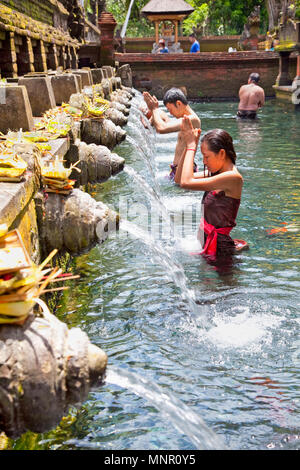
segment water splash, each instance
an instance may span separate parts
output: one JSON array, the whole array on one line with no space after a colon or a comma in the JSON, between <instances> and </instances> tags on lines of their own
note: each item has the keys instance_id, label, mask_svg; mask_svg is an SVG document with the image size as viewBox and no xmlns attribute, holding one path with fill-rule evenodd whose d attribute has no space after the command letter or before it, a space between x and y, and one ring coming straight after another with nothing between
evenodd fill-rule
<instances>
[{"instance_id":1,"label":"water splash","mask_svg":"<svg viewBox=\"0 0 300 470\"><path fill-rule=\"evenodd\" d=\"M199 315L199 307L195 301L195 292L187 287L187 279L183 268L181 264L174 260L174 255L170 248L162 245L160 241L154 239L150 234L133 223L126 220L121 220L120 225L120 230L126 231L134 237L140 240L149 247L153 254L156 262L158 262L165 270L166 274L180 290L182 298L188 303L192 322L193 322L196 327L200 322L200 327L207 328L208 326L207 321L205 317Z\"/></svg>"},{"instance_id":2,"label":"water splash","mask_svg":"<svg viewBox=\"0 0 300 470\"><path fill-rule=\"evenodd\" d=\"M152 156L153 158L154 148L154 139L152 135L148 135L146 130L139 120L137 119L136 118L135 123L133 119L127 124L127 129L129 131L127 134L128 137L131 133L133 138L137 141L139 141L140 145L144 148L147 154Z\"/></svg>"},{"instance_id":3,"label":"water splash","mask_svg":"<svg viewBox=\"0 0 300 470\"><path fill-rule=\"evenodd\" d=\"M141 155L147 166L151 175L157 192L159 191L159 188L157 183L156 180L155 172L152 165L150 160L146 152L145 151L143 146L138 144L137 141L130 136L127 136L127 140L139 153L139 155Z\"/></svg>"},{"instance_id":4,"label":"water splash","mask_svg":"<svg viewBox=\"0 0 300 470\"><path fill-rule=\"evenodd\" d=\"M161 198L156 188L152 188L142 176L138 173L130 166L125 166L124 170L134 181L138 183L138 184L145 193L152 203L158 208L165 223L170 224L170 215Z\"/></svg>"},{"instance_id":5,"label":"water splash","mask_svg":"<svg viewBox=\"0 0 300 470\"><path fill-rule=\"evenodd\" d=\"M141 397L146 399L157 408L157 410L171 422L177 431L187 436L197 449L202 450L221 450L226 448L220 437L206 425L202 418L176 397L149 380L133 372L115 367L111 367L107 370L106 377L106 382L129 390Z\"/></svg>"}]
</instances>

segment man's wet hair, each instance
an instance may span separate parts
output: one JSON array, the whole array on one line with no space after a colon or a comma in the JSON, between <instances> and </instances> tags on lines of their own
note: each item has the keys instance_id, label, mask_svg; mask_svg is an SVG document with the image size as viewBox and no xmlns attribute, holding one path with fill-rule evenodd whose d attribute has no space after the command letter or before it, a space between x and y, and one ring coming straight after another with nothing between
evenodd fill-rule
<instances>
[{"instance_id":1,"label":"man's wet hair","mask_svg":"<svg viewBox=\"0 0 300 470\"><path fill-rule=\"evenodd\" d=\"M258 83L260 79L260 75L257 73L251 73L249 77L251 81L256 82L254 83Z\"/></svg>"},{"instance_id":2,"label":"man's wet hair","mask_svg":"<svg viewBox=\"0 0 300 470\"><path fill-rule=\"evenodd\" d=\"M163 99L164 104L166 107L166 104L170 103L175 105L176 107L176 102L179 101L180 101L185 105L189 104L188 103L188 101L185 95L180 89L176 88L172 88L166 92Z\"/></svg>"},{"instance_id":3,"label":"man's wet hair","mask_svg":"<svg viewBox=\"0 0 300 470\"><path fill-rule=\"evenodd\" d=\"M197 36L193 33L192 33L188 35L190 36L189 37L197 38L195 37Z\"/></svg>"}]
</instances>

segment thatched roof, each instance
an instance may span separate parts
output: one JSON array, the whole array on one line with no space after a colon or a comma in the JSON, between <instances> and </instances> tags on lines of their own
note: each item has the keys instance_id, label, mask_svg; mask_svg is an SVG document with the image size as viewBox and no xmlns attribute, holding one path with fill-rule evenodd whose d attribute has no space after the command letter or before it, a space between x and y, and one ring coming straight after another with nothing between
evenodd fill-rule
<instances>
[{"instance_id":1,"label":"thatched roof","mask_svg":"<svg viewBox=\"0 0 300 470\"><path fill-rule=\"evenodd\" d=\"M188 3L183 0L151 0L141 9L142 13L146 15L173 14L184 14L189 15L195 10Z\"/></svg>"}]
</instances>

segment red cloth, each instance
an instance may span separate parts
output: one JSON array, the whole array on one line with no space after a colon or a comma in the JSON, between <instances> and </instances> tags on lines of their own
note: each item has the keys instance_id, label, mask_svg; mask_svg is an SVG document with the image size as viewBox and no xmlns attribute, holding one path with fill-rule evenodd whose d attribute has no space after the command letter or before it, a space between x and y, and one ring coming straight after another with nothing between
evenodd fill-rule
<instances>
[{"instance_id":1,"label":"red cloth","mask_svg":"<svg viewBox=\"0 0 300 470\"><path fill-rule=\"evenodd\" d=\"M200 229L204 231L207 236L206 242L204 248L200 254L202 255L215 256L216 256L217 252L217 242L218 234L229 235L233 227L226 227L218 228L218 229L214 226L206 222L204 218L201 218L200 225Z\"/></svg>"}]
</instances>

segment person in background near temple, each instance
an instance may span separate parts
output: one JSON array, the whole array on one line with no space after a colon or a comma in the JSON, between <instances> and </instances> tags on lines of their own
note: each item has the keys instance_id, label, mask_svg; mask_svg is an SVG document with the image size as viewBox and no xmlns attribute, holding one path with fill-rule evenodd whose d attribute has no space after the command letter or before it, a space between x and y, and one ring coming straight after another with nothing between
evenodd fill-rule
<instances>
[{"instance_id":1,"label":"person in background near temple","mask_svg":"<svg viewBox=\"0 0 300 470\"><path fill-rule=\"evenodd\" d=\"M189 35L189 40L191 44L192 44L190 49L190 53L200 53L200 45L196 38L195 34L193 33Z\"/></svg>"},{"instance_id":2,"label":"person in background near temple","mask_svg":"<svg viewBox=\"0 0 300 470\"><path fill-rule=\"evenodd\" d=\"M158 53L169 53L169 51L165 44L165 43L164 39L160 39L159 42L159 46Z\"/></svg>"},{"instance_id":3,"label":"person in background near temple","mask_svg":"<svg viewBox=\"0 0 300 470\"><path fill-rule=\"evenodd\" d=\"M237 114L237 117L241 119L256 119L258 109L264 105L265 101L265 95L264 91L258 84L260 77L258 73L251 73L248 79L248 84L241 86L239 93L239 97L240 101Z\"/></svg>"}]
</instances>

